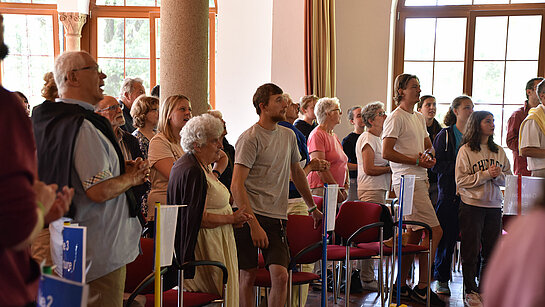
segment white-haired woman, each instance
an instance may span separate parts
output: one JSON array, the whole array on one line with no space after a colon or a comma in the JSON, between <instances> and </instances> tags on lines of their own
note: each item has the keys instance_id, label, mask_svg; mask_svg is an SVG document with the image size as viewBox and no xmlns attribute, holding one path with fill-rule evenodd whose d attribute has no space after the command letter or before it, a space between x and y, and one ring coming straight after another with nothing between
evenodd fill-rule
<instances>
[{"instance_id":1,"label":"white-haired woman","mask_svg":"<svg viewBox=\"0 0 545 307\"><path fill-rule=\"evenodd\" d=\"M188 121L181 131L181 144L186 153L173 165L167 192L168 205L188 205L180 209L179 224L182 230L181 236L176 239L176 247L178 255L182 262L197 260L209 260L222 262L227 268L229 276L227 286L227 299L226 306L238 306L238 267L236 247L232 225L236 224L240 225L247 221L251 216L242 210L233 212L229 203L230 192L218 179L212 171L212 164L220 159L222 150L222 142L221 138L224 131L223 123L217 118L209 114L203 114ZM186 280L184 284L188 291L195 291L222 294L221 271L213 267L198 267L195 272L186 272L186 278L191 278L194 273L194 278Z\"/></svg>"},{"instance_id":2,"label":"white-haired woman","mask_svg":"<svg viewBox=\"0 0 545 307\"><path fill-rule=\"evenodd\" d=\"M348 185L347 166L348 158L344 152L341 143L333 130L340 122L342 113L338 98L331 98L325 97L318 100L315 107L315 113L319 125L310 133L308 141L308 149L311 159L317 158L325 160L330 163L330 168L326 170L317 172L311 172L307 177L311 189L314 195L318 195L323 196L323 190L324 184L338 184L340 188L338 194L338 202L346 201Z\"/></svg>"}]
</instances>

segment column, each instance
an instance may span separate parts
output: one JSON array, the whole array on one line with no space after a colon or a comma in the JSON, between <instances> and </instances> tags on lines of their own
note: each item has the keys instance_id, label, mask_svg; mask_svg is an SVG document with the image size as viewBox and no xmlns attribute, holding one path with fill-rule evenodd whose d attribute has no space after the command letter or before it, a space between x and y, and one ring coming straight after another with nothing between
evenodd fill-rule
<instances>
[{"instance_id":1,"label":"column","mask_svg":"<svg viewBox=\"0 0 545 307\"><path fill-rule=\"evenodd\" d=\"M160 48L161 52L160 65L160 71L161 101L174 94L182 94L188 97L192 102L193 116L207 112L208 103L208 1L182 0L161 0L161 27Z\"/></svg>"},{"instance_id":2,"label":"column","mask_svg":"<svg viewBox=\"0 0 545 307\"><path fill-rule=\"evenodd\" d=\"M83 26L87 20L87 15L76 12L59 12L59 19L62 23L66 32L65 36L66 40L66 51L77 51L81 50L80 44L81 36L81 31Z\"/></svg>"}]
</instances>

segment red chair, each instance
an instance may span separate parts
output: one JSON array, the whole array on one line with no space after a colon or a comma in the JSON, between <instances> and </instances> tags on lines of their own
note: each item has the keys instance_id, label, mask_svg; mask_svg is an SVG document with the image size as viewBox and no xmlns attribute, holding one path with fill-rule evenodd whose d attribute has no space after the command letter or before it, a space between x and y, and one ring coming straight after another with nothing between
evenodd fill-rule
<instances>
[{"instance_id":1,"label":"red chair","mask_svg":"<svg viewBox=\"0 0 545 307\"><path fill-rule=\"evenodd\" d=\"M153 271L154 263L154 240L147 238L140 238L142 253L132 263L127 264L126 271L125 293L131 293L125 306L130 307L138 295L144 295L146 300L145 307L154 307L154 286L155 276ZM179 276L183 276L183 270L191 267L203 265L212 265L220 268L223 273L223 278L224 292L221 296L216 294L181 291L183 306L200 306L212 303L223 303L225 291L225 287L228 277L227 270L223 264L213 261L194 261L185 263L179 268ZM163 292L163 306L168 307L174 307L178 306L178 290L170 289ZM172 271L172 268L163 268L160 273L163 276Z\"/></svg>"},{"instance_id":2,"label":"red chair","mask_svg":"<svg viewBox=\"0 0 545 307\"><path fill-rule=\"evenodd\" d=\"M382 262L383 258L382 249L371 249L354 247L360 243L376 243L380 248L383 244L383 224L380 220L382 209L380 205L372 203L356 201L347 201L340 206L335 223L335 234L340 236L344 241L343 245L328 245L327 258L328 261L333 261L333 276L336 276L335 267L337 261L345 261L347 267L345 277L345 306L349 306L350 284L350 277L351 267L350 260L375 259L380 259L379 272L379 294L381 297L381 305L384 307ZM333 282L334 300L336 304L337 290L336 282Z\"/></svg>"},{"instance_id":3,"label":"red chair","mask_svg":"<svg viewBox=\"0 0 545 307\"><path fill-rule=\"evenodd\" d=\"M318 209L318 210L322 211L323 203L323 197L315 195L311 196L313 197L314 202L316 205Z\"/></svg>"},{"instance_id":4,"label":"red chair","mask_svg":"<svg viewBox=\"0 0 545 307\"><path fill-rule=\"evenodd\" d=\"M287 225L287 236L289 244L290 255L291 259L288 268L289 275L288 284L288 305L291 304L293 292L292 286L306 284L316 280L321 279L319 275L307 272L296 271L297 265L313 263L321 259L322 254L321 251L322 242L321 233L321 227L314 228L314 221L312 217L300 215L289 215ZM269 272L264 268L258 268L256 275L255 286L269 288L271 287L271 281Z\"/></svg>"}]
</instances>

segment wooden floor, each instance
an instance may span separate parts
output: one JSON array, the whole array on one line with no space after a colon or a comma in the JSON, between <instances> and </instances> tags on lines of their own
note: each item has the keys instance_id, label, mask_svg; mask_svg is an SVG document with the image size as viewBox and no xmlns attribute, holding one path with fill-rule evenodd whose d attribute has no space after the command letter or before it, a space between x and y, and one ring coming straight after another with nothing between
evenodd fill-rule
<instances>
[{"instance_id":1,"label":"wooden floor","mask_svg":"<svg viewBox=\"0 0 545 307\"><path fill-rule=\"evenodd\" d=\"M450 285L450 288L452 293L451 297L440 295L440 298L447 302L447 306L464 307L462 294L463 290L462 280L462 276L461 272L455 272L453 275L453 280ZM381 306L379 297L377 299L377 293L364 291L363 293L350 295L350 306L362 306L366 307L377 306ZM321 300L321 292L310 290L306 306L311 306L316 307L320 306ZM344 295L343 292L335 305L333 302L333 296L331 292L328 292L329 297L328 306L345 306ZM405 304L410 307L419 306L425 306L425 304L421 304L408 300L407 301L403 300L401 303ZM435 290L435 282L432 282L432 289Z\"/></svg>"}]
</instances>

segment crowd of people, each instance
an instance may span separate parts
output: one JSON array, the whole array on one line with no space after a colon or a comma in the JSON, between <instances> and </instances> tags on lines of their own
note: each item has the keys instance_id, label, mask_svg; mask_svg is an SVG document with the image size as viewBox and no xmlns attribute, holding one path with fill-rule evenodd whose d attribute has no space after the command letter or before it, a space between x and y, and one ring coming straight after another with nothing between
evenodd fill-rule
<instances>
[{"instance_id":1,"label":"crowd of people","mask_svg":"<svg viewBox=\"0 0 545 307\"><path fill-rule=\"evenodd\" d=\"M0 123L5 127L1 140L3 164L0 176L3 197L0 250L0 306L35 306L40 271L36 261L56 265L55 274L62 275L62 228L68 222L87 227L87 267L86 280L89 285L89 306L122 306L127 264L138 257L140 237L154 237L155 203L181 205L175 244L176 261L213 260L223 263L228 271L226 306L254 306L254 283L257 271L259 249L271 277L272 284L267 306L283 306L286 300L290 256L286 233L287 214L311 215L317 228L323 215L314 202L313 195L324 196L324 184L338 184L338 206L349 199L384 204L391 190L399 197L402 175L416 175L412 213L404 219L426 223L432 230L433 277L438 283L430 298L432 306L444 306L445 302L435 293L450 295L451 265L454 246L460 234L465 304L469 306L481 306L501 295L497 288L489 286L483 302L479 281L490 269L488 264L502 231L502 194L500 189L512 169L503 148L494 142L494 116L488 111L474 111L471 97L463 95L453 99L442 127L436 119L436 99L430 95L422 96L418 76L407 74L398 75L394 84L394 100L397 106L389 115L381 101L347 109L348 121L355 129L341 141L333 131L341 122L343 112L338 98L305 96L297 103L277 85L269 83L258 86L252 102L260 119L240 135L234 147L226 140L227 126L218 110L193 117L190 98L181 94L160 98L158 85L149 97L140 78L126 78L117 98L103 95L102 87L107 77L87 52L64 52L55 59L54 70L44 76L43 103L31 110L24 94L0 89L0 99L4 106ZM507 142L514 155L515 173L542 177L545 173L545 107L540 103L545 97L545 83L542 78L533 78L526 87L527 102L509 121ZM401 297L423 303L427 298L428 258L424 255L419 258L419 282L412 287L407 284L412 258L404 255L400 281ZM221 272L214 268L200 268L184 271L186 291L222 293ZM373 260L362 261L360 274L363 290L378 291ZM426 245L430 234L417 225L407 229L409 243ZM0 48L2 58L7 55L7 48ZM518 223L514 233L524 233ZM313 266L306 265L302 271L312 271ZM301 290L305 302L308 287Z\"/></svg>"}]
</instances>

